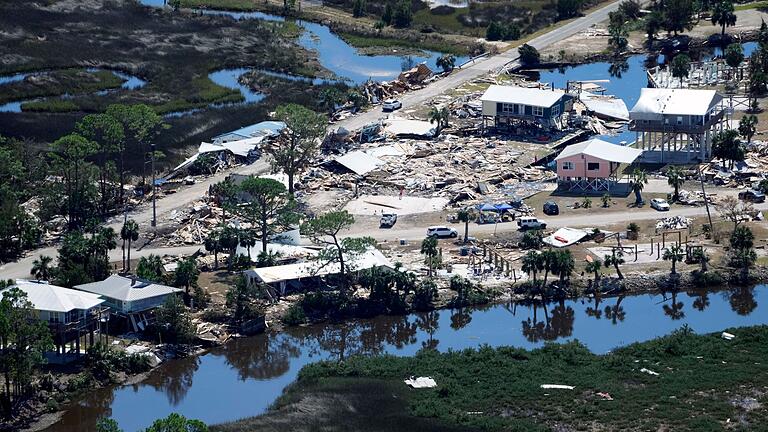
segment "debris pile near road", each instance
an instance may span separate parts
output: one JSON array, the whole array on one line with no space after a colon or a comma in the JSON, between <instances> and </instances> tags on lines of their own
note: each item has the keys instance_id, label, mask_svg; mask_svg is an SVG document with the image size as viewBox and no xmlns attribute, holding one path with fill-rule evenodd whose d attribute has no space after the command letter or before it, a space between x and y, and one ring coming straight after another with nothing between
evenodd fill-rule
<instances>
[{"instance_id":1,"label":"debris pile near road","mask_svg":"<svg viewBox=\"0 0 768 432\"><path fill-rule=\"evenodd\" d=\"M656 225L656 230L675 230L686 229L691 225L692 219L682 216L675 216L671 217L668 217L658 221Z\"/></svg>"},{"instance_id":2,"label":"debris pile near road","mask_svg":"<svg viewBox=\"0 0 768 432\"><path fill-rule=\"evenodd\" d=\"M697 191L679 190L678 195L678 202L682 204L694 206L701 206L705 204L705 196L703 192ZM713 194L706 194L706 201L710 204L714 204Z\"/></svg>"}]
</instances>

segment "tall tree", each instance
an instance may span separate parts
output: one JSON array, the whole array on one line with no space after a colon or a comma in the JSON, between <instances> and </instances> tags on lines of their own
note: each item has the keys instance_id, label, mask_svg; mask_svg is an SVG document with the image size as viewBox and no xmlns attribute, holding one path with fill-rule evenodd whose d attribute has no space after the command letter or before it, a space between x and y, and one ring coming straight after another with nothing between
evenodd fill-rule
<instances>
[{"instance_id":1,"label":"tall tree","mask_svg":"<svg viewBox=\"0 0 768 432\"><path fill-rule=\"evenodd\" d=\"M628 32L625 24L628 18L623 12L619 11L609 13L609 24L608 28L609 34L609 43L614 49L616 53L619 53L626 49L628 45Z\"/></svg>"},{"instance_id":2,"label":"tall tree","mask_svg":"<svg viewBox=\"0 0 768 432\"><path fill-rule=\"evenodd\" d=\"M626 262L623 258L623 253L620 249L618 250L614 250L611 255L605 255L603 263L606 268L613 266L617 274L618 279L624 279L624 277L620 270L620 266Z\"/></svg>"},{"instance_id":3,"label":"tall tree","mask_svg":"<svg viewBox=\"0 0 768 432\"><path fill-rule=\"evenodd\" d=\"M464 237L464 243L466 244L468 241L469 235L468 237L469 222L474 220L476 216L472 210L468 208L462 208L457 213L457 219L465 224Z\"/></svg>"},{"instance_id":4,"label":"tall tree","mask_svg":"<svg viewBox=\"0 0 768 432\"><path fill-rule=\"evenodd\" d=\"M96 144L76 134L69 134L52 143L50 156L52 160L53 170L62 178L64 190L62 210L67 217L70 228L76 228L82 225L94 212L93 203L95 199L96 192L93 187L93 180L95 176L95 170L93 164L87 160L97 152Z\"/></svg>"},{"instance_id":5,"label":"tall tree","mask_svg":"<svg viewBox=\"0 0 768 432\"><path fill-rule=\"evenodd\" d=\"M86 115L77 123L76 128L77 133L95 144L96 148L96 162L99 171L98 178L100 195L99 208L102 216L106 214L119 198L119 192L112 186L117 169L114 162L114 155L119 153L125 139L123 125L108 113Z\"/></svg>"},{"instance_id":6,"label":"tall tree","mask_svg":"<svg viewBox=\"0 0 768 432\"><path fill-rule=\"evenodd\" d=\"M190 288L191 288L197 285L200 272L197 266L195 259L190 257L179 262L174 273L174 286L185 289L185 294L190 295Z\"/></svg>"},{"instance_id":7,"label":"tall tree","mask_svg":"<svg viewBox=\"0 0 768 432\"><path fill-rule=\"evenodd\" d=\"M738 225L746 219L746 216L754 212L754 207L751 202L743 201L733 196L727 196L718 201L716 208L722 218L731 222L734 224L734 231L740 226Z\"/></svg>"},{"instance_id":8,"label":"tall tree","mask_svg":"<svg viewBox=\"0 0 768 432\"><path fill-rule=\"evenodd\" d=\"M227 209L231 208L235 203L235 198L238 191L238 188L231 179L228 177L222 181L214 184L211 190L211 195L215 198L222 209L222 222L226 224L227 218Z\"/></svg>"},{"instance_id":9,"label":"tall tree","mask_svg":"<svg viewBox=\"0 0 768 432\"><path fill-rule=\"evenodd\" d=\"M729 162L728 166L732 169L736 162L744 161L745 152L744 148L739 138L739 131L731 129L729 129L718 133L714 136L712 144L712 153L714 158L720 158L723 162L724 166L727 160Z\"/></svg>"},{"instance_id":10,"label":"tall tree","mask_svg":"<svg viewBox=\"0 0 768 432\"><path fill-rule=\"evenodd\" d=\"M124 165L126 154L142 153L143 157L142 172L142 183L146 186L146 168L150 151L149 146L163 129L168 127L163 121L162 117L155 112L153 108L145 104L137 104L133 105L110 105L105 112L123 125L125 137L125 142L120 151L119 165L121 185L125 184L125 169Z\"/></svg>"},{"instance_id":11,"label":"tall tree","mask_svg":"<svg viewBox=\"0 0 768 432\"><path fill-rule=\"evenodd\" d=\"M594 285L596 294L599 293L599 288L601 275L602 261L599 259L593 259L592 261L588 262L585 268L585 271L594 275Z\"/></svg>"},{"instance_id":12,"label":"tall tree","mask_svg":"<svg viewBox=\"0 0 768 432\"><path fill-rule=\"evenodd\" d=\"M721 25L721 36L725 35L726 27L734 26L736 24L737 18L736 14L735 14L733 2L728 0L724 0L716 3L712 11L711 19L712 25Z\"/></svg>"},{"instance_id":13,"label":"tall tree","mask_svg":"<svg viewBox=\"0 0 768 432\"><path fill-rule=\"evenodd\" d=\"M661 11L663 18L662 28L667 31L676 35L680 32L692 29L695 24L694 12L695 8L694 0L663 0L656 3L659 11Z\"/></svg>"},{"instance_id":14,"label":"tall tree","mask_svg":"<svg viewBox=\"0 0 768 432\"><path fill-rule=\"evenodd\" d=\"M120 237L122 241L123 261L123 270L130 272L131 268L131 246L132 242L137 241L139 237L139 225L132 219L128 219L123 225L120 232ZM127 260L126 257L126 241L127 243Z\"/></svg>"},{"instance_id":15,"label":"tall tree","mask_svg":"<svg viewBox=\"0 0 768 432\"><path fill-rule=\"evenodd\" d=\"M327 120L322 116L298 104L287 104L277 108L276 118L286 124L286 128L281 135L268 150L273 159L273 170L281 169L288 177L288 193L294 196L294 182L295 176L308 166L315 157L319 146L319 140L325 135Z\"/></svg>"},{"instance_id":16,"label":"tall tree","mask_svg":"<svg viewBox=\"0 0 768 432\"><path fill-rule=\"evenodd\" d=\"M219 262L218 258L218 254L222 249L220 240L221 238L221 229L217 228L210 231L203 241L204 247L206 251L214 253L214 268L218 269Z\"/></svg>"},{"instance_id":17,"label":"tall tree","mask_svg":"<svg viewBox=\"0 0 768 432\"><path fill-rule=\"evenodd\" d=\"M423 240L421 244L420 253L425 256L425 262L428 266L428 276L431 278L433 275L434 269L439 263L439 254L438 241L436 237L432 236L428 236Z\"/></svg>"},{"instance_id":18,"label":"tall tree","mask_svg":"<svg viewBox=\"0 0 768 432\"><path fill-rule=\"evenodd\" d=\"M342 231L349 229L354 223L354 217L346 211L336 211L326 213L308 221L302 226L302 232L314 241L326 247L314 257L320 265L317 269L336 263L340 266L340 294L346 298L348 283L348 271L354 268L355 259L376 243L371 237L341 237Z\"/></svg>"},{"instance_id":19,"label":"tall tree","mask_svg":"<svg viewBox=\"0 0 768 432\"><path fill-rule=\"evenodd\" d=\"M156 314L156 324L161 340L166 343L185 344L191 342L195 334L194 325L181 299L175 295L171 295L166 300L162 306L157 309Z\"/></svg>"},{"instance_id":20,"label":"tall tree","mask_svg":"<svg viewBox=\"0 0 768 432\"><path fill-rule=\"evenodd\" d=\"M2 395L0 399L0 407L6 415L17 410L16 403L29 394L36 369L44 363L44 352L50 350L53 345L50 333L44 321L39 320L33 305L28 299L25 292L13 286L0 293L0 371L4 382Z\"/></svg>"},{"instance_id":21,"label":"tall tree","mask_svg":"<svg viewBox=\"0 0 768 432\"><path fill-rule=\"evenodd\" d=\"M293 211L295 204L282 183L273 179L248 177L236 188L240 194L248 197L245 203L233 206L232 211L251 224L259 234L262 245L262 252L266 253L270 237L287 229L293 224L297 223L298 219Z\"/></svg>"},{"instance_id":22,"label":"tall tree","mask_svg":"<svg viewBox=\"0 0 768 432\"><path fill-rule=\"evenodd\" d=\"M322 89L319 95L319 105L327 110L329 115L333 115L338 105L344 102L344 94L337 87L329 86ZM355 0L358 1L364 1L362 0Z\"/></svg>"},{"instance_id":23,"label":"tall tree","mask_svg":"<svg viewBox=\"0 0 768 432\"><path fill-rule=\"evenodd\" d=\"M680 245L675 244L671 246L664 251L663 258L666 261L671 261L671 274L674 275L676 274L676 263L681 262L684 256L684 253Z\"/></svg>"}]
</instances>

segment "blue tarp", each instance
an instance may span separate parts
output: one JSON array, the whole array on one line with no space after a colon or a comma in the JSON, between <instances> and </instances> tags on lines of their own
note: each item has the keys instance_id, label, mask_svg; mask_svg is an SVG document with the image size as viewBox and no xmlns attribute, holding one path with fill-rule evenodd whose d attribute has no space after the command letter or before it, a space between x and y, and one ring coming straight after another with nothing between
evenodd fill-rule
<instances>
[{"instance_id":1,"label":"blue tarp","mask_svg":"<svg viewBox=\"0 0 768 432\"><path fill-rule=\"evenodd\" d=\"M512 210L514 207L508 204L504 203L500 204L496 204L495 207L498 211L502 212L505 211Z\"/></svg>"},{"instance_id":2,"label":"blue tarp","mask_svg":"<svg viewBox=\"0 0 768 432\"><path fill-rule=\"evenodd\" d=\"M478 210L483 211L498 211L498 210L494 205L487 203L478 206Z\"/></svg>"}]
</instances>

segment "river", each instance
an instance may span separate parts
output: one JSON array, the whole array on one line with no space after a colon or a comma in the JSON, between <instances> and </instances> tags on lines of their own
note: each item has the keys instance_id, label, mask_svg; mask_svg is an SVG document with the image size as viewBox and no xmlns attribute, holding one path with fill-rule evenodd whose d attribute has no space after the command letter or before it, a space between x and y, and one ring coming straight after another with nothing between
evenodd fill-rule
<instances>
[{"instance_id":1,"label":"river","mask_svg":"<svg viewBox=\"0 0 768 432\"><path fill-rule=\"evenodd\" d=\"M507 304L460 310L446 310L401 316L385 316L367 320L356 320L342 324L323 324L236 340L203 355L169 362L151 373L147 380L139 384L96 390L68 407L61 421L46 430L53 432L92 430L97 419L103 416L112 417L128 432L147 427L154 420L175 412L213 424L263 413L295 378L302 365L323 359L336 359L355 354L369 355L384 353L410 356L426 346L442 351L487 345L538 348L548 341L561 342L578 339L595 353L606 353L615 347L648 340L666 334L687 324L699 333L716 332L731 327L768 324L768 287L760 286L698 295L682 293L675 295L642 295L603 299L596 304L594 300L573 300L541 306Z\"/></svg>"}]
</instances>

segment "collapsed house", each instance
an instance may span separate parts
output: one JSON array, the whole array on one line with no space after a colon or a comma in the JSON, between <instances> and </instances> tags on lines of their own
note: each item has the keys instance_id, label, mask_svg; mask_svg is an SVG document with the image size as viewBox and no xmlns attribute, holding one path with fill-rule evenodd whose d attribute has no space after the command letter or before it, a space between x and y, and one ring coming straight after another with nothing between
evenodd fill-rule
<instances>
[{"instance_id":1,"label":"collapsed house","mask_svg":"<svg viewBox=\"0 0 768 432\"><path fill-rule=\"evenodd\" d=\"M566 124L563 115L571 110L573 97L560 90L546 90L531 88L491 85L481 97L483 120L483 128L487 127L487 122L491 121L494 127L525 125L533 125L545 129L563 129Z\"/></svg>"},{"instance_id":2,"label":"collapsed house","mask_svg":"<svg viewBox=\"0 0 768 432\"><path fill-rule=\"evenodd\" d=\"M193 166L204 155L213 155L220 160L230 157L241 163L251 161L259 158L261 153L260 147L265 140L278 135L285 126L283 122L265 121L230 132L213 137L212 143L202 142L196 153L174 168L170 177Z\"/></svg>"},{"instance_id":3,"label":"collapsed house","mask_svg":"<svg viewBox=\"0 0 768 432\"><path fill-rule=\"evenodd\" d=\"M301 290L306 288L320 285L322 279L340 275L341 267L338 262L326 263L310 260L305 262L268 267L254 268L243 273L249 284L259 285L264 284L268 285L282 296L288 292ZM345 266L348 272L355 272L379 267L394 269L394 265L378 250L370 247L366 252L353 256L345 257Z\"/></svg>"},{"instance_id":4,"label":"collapsed house","mask_svg":"<svg viewBox=\"0 0 768 432\"><path fill-rule=\"evenodd\" d=\"M606 142L599 139L593 139L566 147L555 159L557 166L557 175L558 187L566 191L593 192L610 192L616 189L619 182L619 169L622 164L631 164L642 154L641 150Z\"/></svg>"},{"instance_id":5,"label":"collapsed house","mask_svg":"<svg viewBox=\"0 0 768 432\"><path fill-rule=\"evenodd\" d=\"M686 164L695 161L706 161L712 157L712 142L715 134L725 129L727 121L722 103L723 98L714 90L703 90L652 88L642 88L639 100L630 112L629 130L636 132L635 147L643 150L641 161L647 163L661 163Z\"/></svg>"}]
</instances>

